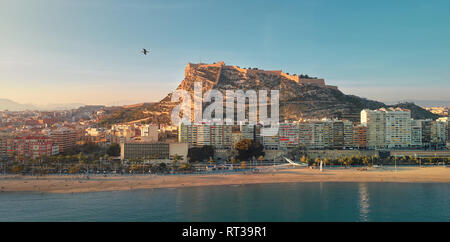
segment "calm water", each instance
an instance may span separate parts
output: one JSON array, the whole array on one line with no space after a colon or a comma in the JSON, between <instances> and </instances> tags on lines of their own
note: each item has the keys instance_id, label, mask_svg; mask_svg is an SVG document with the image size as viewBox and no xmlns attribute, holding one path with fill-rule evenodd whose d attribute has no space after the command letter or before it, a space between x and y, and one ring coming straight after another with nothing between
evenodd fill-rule
<instances>
[{"instance_id":1,"label":"calm water","mask_svg":"<svg viewBox=\"0 0 450 242\"><path fill-rule=\"evenodd\" d=\"M5 193L0 193L0 221L450 221L450 184L364 183L292 183L284 184L248 185L236 187L228 186L168 189L158 189L127 191L69 194Z\"/></svg>"}]
</instances>

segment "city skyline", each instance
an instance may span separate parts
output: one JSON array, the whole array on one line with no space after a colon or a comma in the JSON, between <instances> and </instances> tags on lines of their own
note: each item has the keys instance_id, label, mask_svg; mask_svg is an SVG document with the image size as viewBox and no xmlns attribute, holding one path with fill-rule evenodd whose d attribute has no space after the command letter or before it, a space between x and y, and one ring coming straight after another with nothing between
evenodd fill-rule
<instances>
[{"instance_id":1,"label":"city skyline","mask_svg":"<svg viewBox=\"0 0 450 242\"><path fill-rule=\"evenodd\" d=\"M285 72L310 75L326 79L329 84L336 85L345 93L386 102L406 100L439 100L448 101L450 53L449 49L450 31L446 25L450 20L446 10L450 7L450 3L443 1L424 3L419 1L363 3L356 1L346 1L346 5L330 1L298 2L294 4L283 1L279 3L247 1L243 3L230 1L224 2L203 1L185 2L142 1L131 3L124 1L48 1L38 3L26 1L5 1L0 9L0 25L8 34L0 40L0 82L2 89L0 97L21 103L46 104L50 103L123 104L158 101L176 88L183 78L184 68L188 62L200 62L209 63L221 61L234 65L271 70L280 69ZM138 52L143 48L151 49L146 57Z\"/></svg>"}]
</instances>

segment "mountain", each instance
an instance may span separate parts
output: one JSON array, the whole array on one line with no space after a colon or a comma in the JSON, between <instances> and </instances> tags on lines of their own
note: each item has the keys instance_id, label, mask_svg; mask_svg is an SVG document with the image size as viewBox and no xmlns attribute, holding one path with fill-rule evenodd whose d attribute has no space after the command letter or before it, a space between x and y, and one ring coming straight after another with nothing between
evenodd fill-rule
<instances>
[{"instance_id":1,"label":"mountain","mask_svg":"<svg viewBox=\"0 0 450 242\"><path fill-rule=\"evenodd\" d=\"M0 98L0 111L8 110L9 111L15 111L36 110L46 111L53 110L66 110L75 109L84 105L85 104L78 103L56 104L39 105L29 104L22 104L8 99Z\"/></svg>"},{"instance_id":2,"label":"mountain","mask_svg":"<svg viewBox=\"0 0 450 242\"><path fill-rule=\"evenodd\" d=\"M37 109L37 107L33 105L29 104L21 104L8 99L6 99L0 98L0 111L6 110L13 111L35 110Z\"/></svg>"},{"instance_id":3,"label":"mountain","mask_svg":"<svg viewBox=\"0 0 450 242\"><path fill-rule=\"evenodd\" d=\"M450 100L408 100L402 102L412 102L420 106L425 107L450 107ZM397 102L392 102L395 103L399 103Z\"/></svg>"},{"instance_id":4,"label":"mountain","mask_svg":"<svg viewBox=\"0 0 450 242\"><path fill-rule=\"evenodd\" d=\"M280 120L291 120L319 118L335 118L359 121L360 117L360 111L365 108L374 109L385 107L408 107L412 113L412 117L416 119L429 118L437 118L435 115L412 103L393 105L389 106L381 102L366 99L353 95L347 95L343 93L335 86L326 85L325 80L304 75L291 75L280 70L267 71L254 68L243 68L227 65L223 62L211 64L187 64L185 71L185 77L177 88L188 91L193 94L194 82L202 82L203 92L214 88L225 94L225 90L280 90ZM171 93L157 103L142 104L136 107L122 107L114 109L109 109L103 123L108 124L126 122L137 120L143 120L147 122L164 123L170 123L170 112L178 104L171 102Z\"/></svg>"}]
</instances>

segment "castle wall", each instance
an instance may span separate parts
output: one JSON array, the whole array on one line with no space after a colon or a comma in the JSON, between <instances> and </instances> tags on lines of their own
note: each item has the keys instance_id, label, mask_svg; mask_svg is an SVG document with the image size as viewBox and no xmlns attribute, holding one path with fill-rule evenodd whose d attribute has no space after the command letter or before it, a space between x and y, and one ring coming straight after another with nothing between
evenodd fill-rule
<instances>
[{"instance_id":1,"label":"castle wall","mask_svg":"<svg viewBox=\"0 0 450 242\"><path fill-rule=\"evenodd\" d=\"M303 84L317 85L317 86L329 88L337 90L339 87L331 85L326 85L324 79L310 78L300 78L300 76L294 75L290 75L281 71L283 70L269 70L249 69L241 68L237 66L228 66L222 61L219 62L214 64L205 64L201 63L197 64L189 63L188 64L185 71L185 76L187 71L191 68L195 68L199 66L208 67L219 67L219 74L216 81L217 82L220 76L220 72L224 69L234 69L242 73L249 74L266 74L279 75L284 77L290 80L292 80L298 83Z\"/></svg>"}]
</instances>

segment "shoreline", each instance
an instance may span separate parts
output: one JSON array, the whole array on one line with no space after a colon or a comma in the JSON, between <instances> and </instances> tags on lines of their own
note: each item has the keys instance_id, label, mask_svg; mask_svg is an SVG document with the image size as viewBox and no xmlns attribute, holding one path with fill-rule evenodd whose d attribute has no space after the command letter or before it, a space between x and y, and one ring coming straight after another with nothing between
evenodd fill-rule
<instances>
[{"instance_id":1,"label":"shoreline","mask_svg":"<svg viewBox=\"0 0 450 242\"><path fill-rule=\"evenodd\" d=\"M450 183L450 169L446 167L398 167L397 172L392 168L384 169L370 168L366 171L361 171L356 168L334 168L326 169L322 172L316 169L306 169L308 168L273 170L269 169L259 173L199 174L168 175L143 175L109 176L105 177L101 176L93 176L88 180L82 175L66 175L30 176L20 176L14 175L0 176L0 194L3 192L30 192L53 193L77 193L92 192L138 190L144 189L163 188L174 188L208 186L237 186L251 184L268 184L314 182L375 182L398 183Z\"/></svg>"}]
</instances>

